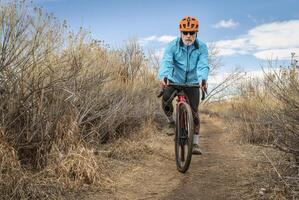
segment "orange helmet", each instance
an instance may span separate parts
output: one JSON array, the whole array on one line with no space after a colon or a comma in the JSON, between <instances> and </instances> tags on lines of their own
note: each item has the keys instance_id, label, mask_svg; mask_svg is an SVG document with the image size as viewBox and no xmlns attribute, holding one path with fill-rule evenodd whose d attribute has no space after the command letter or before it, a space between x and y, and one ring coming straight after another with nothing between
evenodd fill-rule
<instances>
[{"instance_id":1,"label":"orange helmet","mask_svg":"<svg viewBox=\"0 0 299 200\"><path fill-rule=\"evenodd\" d=\"M198 32L199 22L195 17L194 17L187 16L183 18L180 22L179 26L179 30L182 31Z\"/></svg>"}]
</instances>

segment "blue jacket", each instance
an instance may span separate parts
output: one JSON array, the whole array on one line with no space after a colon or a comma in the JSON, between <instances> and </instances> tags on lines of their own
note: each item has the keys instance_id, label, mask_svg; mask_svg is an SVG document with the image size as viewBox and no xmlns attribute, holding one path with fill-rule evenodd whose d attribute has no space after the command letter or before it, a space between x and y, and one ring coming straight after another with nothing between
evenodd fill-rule
<instances>
[{"instance_id":1,"label":"blue jacket","mask_svg":"<svg viewBox=\"0 0 299 200\"><path fill-rule=\"evenodd\" d=\"M201 82L201 80L207 80L209 71L208 56L208 50L206 44L197 39L196 40L193 45L189 46L185 46L182 41L181 38L177 38L169 43L164 51L164 55L161 62L161 66L158 73L158 80L162 80L165 76L170 80L175 83L187 83L196 84Z\"/></svg>"}]
</instances>

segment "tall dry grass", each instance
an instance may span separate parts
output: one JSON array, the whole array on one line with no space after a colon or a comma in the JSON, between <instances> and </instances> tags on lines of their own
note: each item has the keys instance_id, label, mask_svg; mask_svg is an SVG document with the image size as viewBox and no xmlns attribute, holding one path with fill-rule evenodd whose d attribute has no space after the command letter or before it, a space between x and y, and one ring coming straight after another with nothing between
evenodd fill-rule
<instances>
[{"instance_id":1,"label":"tall dry grass","mask_svg":"<svg viewBox=\"0 0 299 200\"><path fill-rule=\"evenodd\" d=\"M299 120L298 116L299 110L299 82L298 71L295 67L283 68L279 70L273 70L272 73L265 73L265 80L251 80L245 83L241 87L241 95L233 101L232 108L234 111L235 115L242 123L240 132L242 132L247 141L254 143L262 143L271 144L283 151L294 154L298 159L299 155Z\"/></svg>"},{"instance_id":2,"label":"tall dry grass","mask_svg":"<svg viewBox=\"0 0 299 200\"><path fill-rule=\"evenodd\" d=\"M106 142L125 134L138 130L144 121L149 121L156 118L159 114L154 93L155 83L155 76L143 51L135 41L130 41L121 49L111 49L101 41L94 40L82 29L77 33L70 32L66 22L61 23L53 16L46 13L40 8L32 8L32 4L16 0L11 2L0 1L0 113L1 117L0 126L0 152L1 156L0 165L0 199L33 199L55 198L69 189L78 188L85 184L99 186L105 182L105 178L101 164L95 156L94 149L99 147L101 143Z\"/></svg>"},{"instance_id":3,"label":"tall dry grass","mask_svg":"<svg viewBox=\"0 0 299 200\"><path fill-rule=\"evenodd\" d=\"M265 73L264 80L251 78L242 82L239 88L239 94L227 102L223 102L221 113L232 125L231 129L240 135L243 141L253 144L257 144L277 149L286 153L288 161L284 160L280 170L284 172L283 175L279 174L280 179L286 186L286 190L290 191L290 197L294 198L298 198L299 184L299 101L299 75L298 68L294 66L276 68L271 61L269 65L270 72Z\"/></svg>"}]
</instances>

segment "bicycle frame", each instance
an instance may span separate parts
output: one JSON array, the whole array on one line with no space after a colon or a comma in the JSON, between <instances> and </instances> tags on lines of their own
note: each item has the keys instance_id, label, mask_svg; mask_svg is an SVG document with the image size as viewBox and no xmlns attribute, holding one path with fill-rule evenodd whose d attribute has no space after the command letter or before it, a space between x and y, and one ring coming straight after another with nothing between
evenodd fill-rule
<instances>
[{"instance_id":1,"label":"bicycle frame","mask_svg":"<svg viewBox=\"0 0 299 200\"><path fill-rule=\"evenodd\" d=\"M187 103L187 98L184 93L185 92L181 91L177 94L177 97L176 102L177 100L176 107L176 112L179 112L180 105L184 103ZM180 123L182 125L179 127L184 129L185 127L185 123ZM183 118L180 119L184 121L184 116ZM179 120L178 118L177 120ZM178 123L180 122L176 122ZM177 129L176 131L178 131Z\"/></svg>"},{"instance_id":2,"label":"bicycle frame","mask_svg":"<svg viewBox=\"0 0 299 200\"><path fill-rule=\"evenodd\" d=\"M188 103L189 104L187 100L187 98L183 91L179 91L181 92L178 92L176 102L177 100L176 107L176 112L178 112L180 105L184 103ZM182 127L180 128L184 128L186 127Z\"/></svg>"},{"instance_id":3,"label":"bicycle frame","mask_svg":"<svg viewBox=\"0 0 299 200\"><path fill-rule=\"evenodd\" d=\"M178 112L180 105L186 102L187 102L187 98L183 91L180 91L177 95L176 103L177 101L176 106L176 112ZM183 126L182 128L184 128Z\"/></svg>"},{"instance_id":4,"label":"bicycle frame","mask_svg":"<svg viewBox=\"0 0 299 200\"><path fill-rule=\"evenodd\" d=\"M181 104L182 102L186 102L186 96L183 94L178 94L177 96L177 100L176 100L178 104Z\"/></svg>"}]
</instances>

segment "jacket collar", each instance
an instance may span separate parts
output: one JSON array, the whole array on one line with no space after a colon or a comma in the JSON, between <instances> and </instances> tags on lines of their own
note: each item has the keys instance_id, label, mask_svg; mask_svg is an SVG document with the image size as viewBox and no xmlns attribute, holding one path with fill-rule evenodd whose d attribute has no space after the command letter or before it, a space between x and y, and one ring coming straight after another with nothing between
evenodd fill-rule
<instances>
[{"instance_id":1,"label":"jacket collar","mask_svg":"<svg viewBox=\"0 0 299 200\"><path fill-rule=\"evenodd\" d=\"M197 40L197 38L194 43L194 45L195 49L199 49L199 44ZM180 47L183 47L184 45L182 39L183 38L180 38L179 43Z\"/></svg>"}]
</instances>

